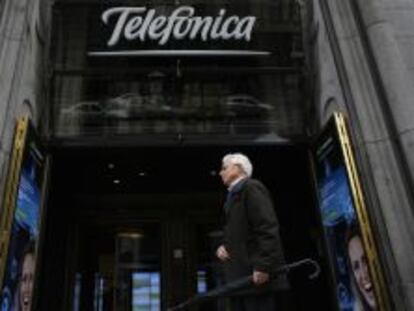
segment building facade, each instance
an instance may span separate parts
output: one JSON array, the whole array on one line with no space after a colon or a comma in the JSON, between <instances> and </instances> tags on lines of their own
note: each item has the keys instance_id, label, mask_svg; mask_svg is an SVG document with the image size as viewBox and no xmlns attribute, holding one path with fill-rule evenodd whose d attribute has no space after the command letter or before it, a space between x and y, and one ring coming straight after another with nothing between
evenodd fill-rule
<instances>
[{"instance_id":1,"label":"building facade","mask_svg":"<svg viewBox=\"0 0 414 311\"><path fill-rule=\"evenodd\" d=\"M375 222L375 228L385 265L390 269L388 273L390 289L396 302L396 310L412 309L412 304L410 291L413 273L410 253L412 249L411 237L412 205L412 174L413 170L411 134L412 122L410 118L412 108L409 91L413 82L412 67L410 58L411 52L412 28L409 21L412 15L412 6L411 2L371 1L319 1L314 3L313 29L316 33L312 36L317 68L319 85L315 95L319 106L318 118L322 124L332 110L338 109L346 112L349 116L353 131L357 152L370 206L370 213Z\"/></svg>"},{"instance_id":2,"label":"building facade","mask_svg":"<svg viewBox=\"0 0 414 311\"><path fill-rule=\"evenodd\" d=\"M113 2L55 0L20 1L0 0L0 191L3 197L12 150L16 119L29 115L52 160L47 208L47 223L40 253L37 310L125 310L138 295L156 295L155 307L167 307L215 284L208 246L214 236L219 210L209 208L221 201L220 191L213 181L217 173L214 168L223 153L235 149L251 154L257 165L257 172L269 183L285 181L275 193L283 206L277 209L289 259L307 256L319 258L324 275L314 288L299 276L292 276L293 290L290 309L301 310L310 305L318 309L335 309L335 292L332 288L326 255L319 244L323 241L320 231L308 155L313 143L335 112L342 112L347 118L371 227L392 310L412 310L414 306L414 241L413 222L414 191L413 124L414 107L410 101L414 78L412 59L414 32L411 22L414 12L414 3L408 0L288 1L147 1L122 1L123 6ZM116 286L128 283L130 265L135 265L131 283L149 282L148 292L134 294L130 283L126 294ZM182 170L186 165L207 167L210 176L206 177L195 169L193 175ZM111 12L112 7L146 7L132 17L120 9ZM162 16L171 21L170 28L155 25L154 16ZM185 14L194 28L173 28ZM62 302L47 303L51 296L63 296ZM145 48L135 49L132 38L139 39ZM141 181L131 181L131 172L134 168ZM327 293L333 297L321 303L315 301ZM193 181L188 183L174 181L177 175ZM140 234L152 237L139 244ZM225 309L219 304L207 308ZM164 164L166 158L177 166ZM291 206L292 214L282 207ZM295 190L301 198L293 199Z\"/></svg>"}]
</instances>

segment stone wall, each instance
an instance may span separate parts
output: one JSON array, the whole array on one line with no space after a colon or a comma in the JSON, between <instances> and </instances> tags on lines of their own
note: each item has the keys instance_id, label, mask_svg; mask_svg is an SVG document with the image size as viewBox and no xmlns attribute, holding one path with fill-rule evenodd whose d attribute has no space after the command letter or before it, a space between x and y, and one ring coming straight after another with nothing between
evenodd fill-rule
<instances>
[{"instance_id":1,"label":"stone wall","mask_svg":"<svg viewBox=\"0 0 414 311\"><path fill-rule=\"evenodd\" d=\"M5 0L1 1L2 7L0 13L0 131L0 196L2 198L12 144L16 119L29 114L36 125L40 123L45 123L44 114L46 105L42 105L42 99L45 93L46 66L48 38L48 16L50 1Z\"/></svg>"},{"instance_id":2,"label":"stone wall","mask_svg":"<svg viewBox=\"0 0 414 311\"><path fill-rule=\"evenodd\" d=\"M414 310L414 256L413 178L414 167L413 146L414 110L412 90L413 86L413 67L412 52L414 44L414 28L411 22L414 18L413 1L351 0L347 1L339 0L330 1L322 0L313 0L314 13L313 18L314 27L318 29L313 44L317 74L316 101L320 127L334 108L344 111L350 121L355 148L373 227L391 295L396 310Z\"/></svg>"}]
</instances>

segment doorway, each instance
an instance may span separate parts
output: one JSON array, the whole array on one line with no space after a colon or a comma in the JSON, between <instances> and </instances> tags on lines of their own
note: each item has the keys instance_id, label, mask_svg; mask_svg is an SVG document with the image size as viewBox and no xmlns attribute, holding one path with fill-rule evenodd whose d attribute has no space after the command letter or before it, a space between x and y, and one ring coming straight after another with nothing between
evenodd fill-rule
<instances>
[{"instance_id":1,"label":"doorway","mask_svg":"<svg viewBox=\"0 0 414 311\"><path fill-rule=\"evenodd\" d=\"M329 310L330 301L327 280L327 270L313 194L307 147L286 145L261 145L257 146L194 146L122 148L58 148L53 151L52 181L50 191L39 287L38 310L91 310L95 311L164 310L193 296L219 286L223 280L214 255L214 245L219 236L225 191L218 175L221 159L228 152L240 151L248 155L254 164L253 176L262 180L268 187L274 199L276 212L279 219L282 240L288 261L311 257L321 262L323 272L317 280L307 280L308 271L302 269L293 271L289 275L292 286L287 301L287 310ZM226 300L218 300L195 307L190 310L226 310Z\"/></svg>"}]
</instances>

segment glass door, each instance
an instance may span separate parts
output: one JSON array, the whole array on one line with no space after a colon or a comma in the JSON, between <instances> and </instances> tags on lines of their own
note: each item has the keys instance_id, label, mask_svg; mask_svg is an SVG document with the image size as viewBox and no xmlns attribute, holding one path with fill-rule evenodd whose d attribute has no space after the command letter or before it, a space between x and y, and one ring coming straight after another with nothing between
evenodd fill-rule
<instances>
[{"instance_id":1,"label":"glass door","mask_svg":"<svg viewBox=\"0 0 414 311\"><path fill-rule=\"evenodd\" d=\"M126 226L119 228L112 224L100 227L92 225L84 225L79 234L79 253L77 267L75 271L72 283L72 311L84 310L103 311L156 311L166 309L185 301L195 295L200 294L219 286L222 282L221 266L216 261L214 254L214 246L221 232L216 231L215 224L196 221L192 223L184 216L182 219L161 219L157 222L151 222ZM197 306L193 306L188 310L224 310L224 301L214 301Z\"/></svg>"},{"instance_id":2,"label":"glass door","mask_svg":"<svg viewBox=\"0 0 414 311\"><path fill-rule=\"evenodd\" d=\"M115 278L116 282L115 293L115 298L116 310L149 311L155 311L160 310L161 300L160 291L161 293L161 265L159 253L160 253L160 239L158 234L152 234L157 226L150 226L144 229L128 232L121 232L116 235L115 248Z\"/></svg>"},{"instance_id":3,"label":"glass door","mask_svg":"<svg viewBox=\"0 0 414 311\"><path fill-rule=\"evenodd\" d=\"M85 226L81 231L79 238L79 258L74 279L72 293L72 310L115 311L156 311L161 310L161 262L162 238L160 232L160 225L156 223L145 223L126 227L118 228L113 225L103 227Z\"/></svg>"}]
</instances>

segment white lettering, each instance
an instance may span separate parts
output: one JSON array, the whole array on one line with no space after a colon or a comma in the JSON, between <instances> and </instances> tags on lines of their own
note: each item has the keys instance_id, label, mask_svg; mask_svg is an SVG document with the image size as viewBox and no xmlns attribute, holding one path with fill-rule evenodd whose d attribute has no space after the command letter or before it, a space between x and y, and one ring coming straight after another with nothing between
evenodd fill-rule
<instances>
[{"instance_id":1,"label":"white lettering","mask_svg":"<svg viewBox=\"0 0 414 311\"><path fill-rule=\"evenodd\" d=\"M138 39L143 42L148 39L157 41L159 45L165 45L172 37L177 40L182 40L187 39L192 40L201 39L202 41L213 40L229 40L229 39L250 41L257 17L251 16L240 17L235 15L230 16L226 16L226 9L221 9L217 16L195 16L195 11L194 7L188 6L182 6L175 9L170 16L157 16L154 9L147 10L147 7L116 7L106 10L102 15L102 20L105 24L109 24L109 20L114 16L117 18L111 36L107 43L108 46L114 46L123 38L128 41L134 40Z\"/></svg>"},{"instance_id":2,"label":"white lettering","mask_svg":"<svg viewBox=\"0 0 414 311\"><path fill-rule=\"evenodd\" d=\"M167 22L167 18L164 16L158 16L158 17L154 19L154 20L149 27L148 34L149 38L153 39L154 40L158 40L163 36L163 32L162 29Z\"/></svg>"},{"instance_id":3,"label":"white lettering","mask_svg":"<svg viewBox=\"0 0 414 311\"><path fill-rule=\"evenodd\" d=\"M226 12L226 10L222 9L221 11L220 9L219 15L215 20L213 25L211 29L211 37L214 41L214 39L218 39L220 38L220 34L219 32L222 21L224 16Z\"/></svg>"},{"instance_id":4,"label":"white lettering","mask_svg":"<svg viewBox=\"0 0 414 311\"><path fill-rule=\"evenodd\" d=\"M140 40L143 42L145 41L145 37L148 32L148 29L155 15L155 10L151 9L152 10L149 10L146 16L143 24L140 30L138 31ZM145 10L146 10L146 8L142 8Z\"/></svg>"},{"instance_id":5,"label":"white lettering","mask_svg":"<svg viewBox=\"0 0 414 311\"><path fill-rule=\"evenodd\" d=\"M193 19L188 18L194 15L194 9L191 7L184 7L188 12L188 17L182 17L178 18L178 20L174 28L173 33L174 38L179 40L185 38L189 32L190 32L192 27ZM179 12L179 10L178 9L177 12L177 16Z\"/></svg>"},{"instance_id":6,"label":"white lettering","mask_svg":"<svg viewBox=\"0 0 414 311\"><path fill-rule=\"evenodd\" d=\"M108 24L110 17L115 14L119 14L119 16L110 39L109 40L107 44L108 46L112 46L117 44L119 40L121 33L122 32L127 19L129 14L133 12L136 13L141 13L145 11L145 8L138 8L120 7L117 7L109 9L102 14L102 20L104 24ZM125 35L125 30L124 32L124 37Z\"/></svg>"},{"instance_id":7,"label":"white lettering","mask_svg":"<svg viewBox=\"0 0 414 311\"><path fill-rule=\"evenodd\" d=\"M195 39L199 33L200 34L202 41L207 41L209 31L213 22L213 18L211 17L203 17L205 18L200 17L196 17L194 20L194 25L190 35L190 39Z\"/></svg>"},{"instance_id":8,"label":"white lettering","mask_svg":"<svg viewBox=\"0 0 414 311\"><path fill-rule=\"evenodd\" d=\"M243 39L243 38L247 41L251 41L251 35L256 21L256 17L245 17L240 20L236 27L235 36L236 39Z\"/></svg>"},{"instance_id":9,"label":"white lettering","mask_svg":"<svg viewBox=\"0 0 414 311\"><path fill-rule=\"evenodd\" d=\"M236 36L235 32L236 30L236 25L237 25L239 21L239 17L235 16L231 16L224 22L221 29L221 34L220 32L221 38L222 38L226 40L231 39L231 38ZM233 30L230 29L233 28Z\"/></svg>"},{"instance_id":10,"label":"white lettering","mask_svg":"<svg viewBox=\"0 0 414 311\"><path fill-rule=\"evenodd\" d=\"M172 33L175 32L176 25L175 24L175 23L178 19L179 21L186 17L180 17L181 12L182 13L187 13L187 16L191 16L194 14L194 10L192 7L185 6L181 7L180 7L173 11L173 12L169 18L169 21L164 33L164 35L158 44L163 45L168 42Z\"/></svg>"},{"instance_id":11,"label":"white lettering","mask_svg":"<svg viewBox=\"0 0 414 311\"><path fill-rule=\"evenodd\" d=\"M129 40L131 40L136 39L137 35L136 36L136 32L139 28L142 23L142 18L141 16L137 16L132 18L131 19L127 24L126 23L124 34L125 32L125 38Z\"/></svg>"}]
</instances>

